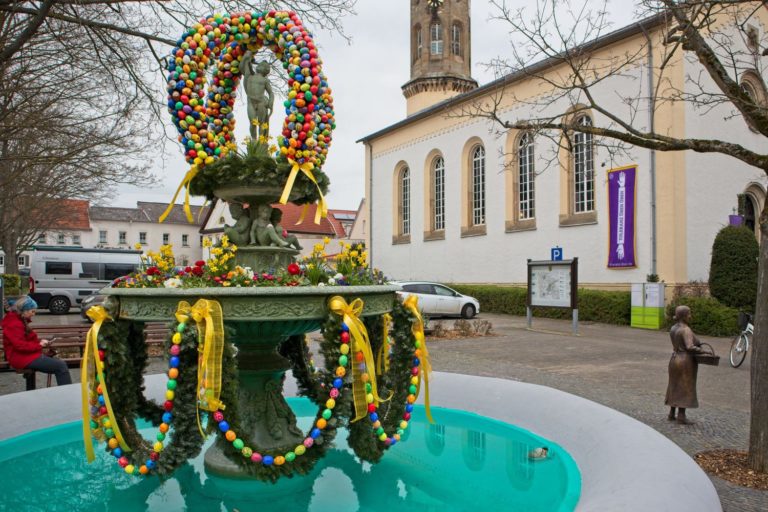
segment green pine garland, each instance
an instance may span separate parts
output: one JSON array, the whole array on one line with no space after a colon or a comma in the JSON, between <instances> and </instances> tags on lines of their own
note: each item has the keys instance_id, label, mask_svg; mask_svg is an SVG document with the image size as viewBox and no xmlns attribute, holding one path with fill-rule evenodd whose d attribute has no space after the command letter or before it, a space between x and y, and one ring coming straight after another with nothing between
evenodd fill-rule
<instances>
[{"instance_id":1,"label":"green pine garland","mask_svg":"<svg viewBox=\"0 0 768 512\"><path fill-rule=\"evenodd\" d=\"M135 418L140 417L159 425L163 410L160 405L144 397L143 375L148 358L142 323L119 320L103 324L99 334L99 348L105 351L105 377L116 419L127 445L132 449L130 457L135 464L144 464L152 451L152 444L142 437L135 425ZM157 462L156 475L167 476L189 459L199 455L204 440L198 429L196 407L197 367L197 330L192 326L183 333L181 345L179 372L173 411L173 426L170 437ZM170 334L165 343L166 353L171 344ZM175 322L170 332L175 332Z\"/></svg>"},{"instance_id":2,"label":"green pine garland","mask_svg":"<svg viewBox=\"0 0 768 512\"><path fill-rule=\"evenodd\" d=\"M152 446L136 430L134 418L141 417L158 425L163 412L162 406L144 397L143 375L148 359L142 323L120 320L103 324L99 334L99 347L105 351L106 380L117 421L128 445L133 449L132 461L142 464L152 451ZM293 461L280 466L253 463L221 435L217 441L225 454L248 474L265 481L275 481L281 477L308 473L333 444L338 428L345 426L349 429L348 443L360 459L374 463L380 460L388 446L377 439L368 417L354 422L350 371L348 371L331 419L313 446ZM182 335L179 372L174 403L171 436L157 462L156 474L166 476L200 452L204 440L198 429L196 399L198 348L197 328L189 323ZM411 329L417 319L396 299L392 311L393 322L389 334L392 340L389 371L378 377L379 396L390 399L380 404L377 412L383 428L389 434L399 431L406 404L413 360L414 338ZM304 335L288 337L278 351L289 360L301 394L311 399L318 407L317 420L323 411L338 365L340 350L341 317L330 311L321 329L323 336L320 347L324 363L320 369L310 365L311 357ZM282 455L294 449L291 445L262 453L244 434L238 409L238 373L234 344L225 343L222 361L222 383L221 400L226 406L224 413L231 427L246 444L264 455ZM374 354L378 355L379 349L384 342L382 316L364 318ZM207 420L207 433L214 433L217 423ZM225 339L232 339L232 330L225 327ZM170 332L175 333L178 323L174 321L170 326ZM165 343L166 354L171 345L170 334ZM205 424L204 414L201 410L201 421Z\"/></svg>"}]
</instances>

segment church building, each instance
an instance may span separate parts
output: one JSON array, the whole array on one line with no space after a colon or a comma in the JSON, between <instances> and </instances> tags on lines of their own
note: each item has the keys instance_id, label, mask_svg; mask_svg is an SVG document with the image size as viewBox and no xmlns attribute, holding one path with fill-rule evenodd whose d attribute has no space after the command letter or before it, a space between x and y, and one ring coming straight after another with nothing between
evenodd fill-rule
<instances>
[{"instance_id":1,"label":"church building","mask_svg":"<svg viewBox=\"0 0 768 512\"><path fill-rule=\"evenodd\" d=\"M575 132L566 145L532 131L506 130L486 118L468 115L476 106L493 104L500 119L512 121L569 112L568 99L555 95L547 81L571 71L555 58L545 60L481 86L471 76L470 1L464 0L410 0L410 80L402 86L406 107L406 118L360 139L365 146L366 200L369 210L369 248L372 264L393 279L526 285L528 260L548 260L557 246L565 259L578 258L580 287L627 290L630 283L643 282L653 273L669 285L708 281L711 250L716 233L740 212L742 221L759 235L756 222L765 200L767 180L761 171L736 159L715 153L665 152L633 147L617 155L588 133ZM667 63L661 87L657 65L663 60L670 21L660 14L599 37L584 48L594 60L635 53L643 56L630 66L594 85L591 92L607 112L626 112L636 128L681 138L703 138L733 141L764 153L765 137L751 130L740 116L729 115L728 105L697 110L684 101L652 101L659 90L669 87L694 94L691 78L704 73L699 63L682 53ZM735 77L759 102L767 102L765 88L768 57L739 37L732 39L752 65ZM574 114L581 125L607 126L608 120L598 112L581 108ZM749 19L749 29L762 41L768 29L768 8ZM637 97L639 109L630 113L621 96ZM552 98L544 113L532 106L546 104Z\"/></svg>"}]
</instances>

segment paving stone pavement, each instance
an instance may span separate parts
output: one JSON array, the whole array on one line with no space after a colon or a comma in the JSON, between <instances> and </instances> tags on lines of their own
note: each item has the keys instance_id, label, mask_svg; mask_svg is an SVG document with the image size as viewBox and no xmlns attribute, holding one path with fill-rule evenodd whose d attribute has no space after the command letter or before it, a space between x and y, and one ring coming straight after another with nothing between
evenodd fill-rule
<instances>
[{"instance_id":1,"label":"paving stone pavement","mask_svg":"<svg viewBox=\"0 0 768 512\"><path fill-rule=\"evenodd\" d=\"M434 370L511 379L548 386L581 396L620 411L652 427L670 439L691 455L703 450L715 448L747 449L748 440L749 404L749 358L740 369L732 369L727 362L730 339L701 337L702 341L710 343L721 358L720 367L700 366L698 393L700 408L689 411L689 418L697 422L691 426L681 426L666 420L667 409L663 404L667 381L667 366L671 349L668 333L581 322L578 336L572 335L570 321L534 319L533 330L527 330L525 318L506 315L484 314L478 317L493 323L491 336L460 339L430 339L429 348ZM760 512L768 510L768 491L757 491L733 485L715 477L711 477L726 512ZM13 373L0 373L0 394L24 391L24 379ZM59 324L82 323L78 314L63 316L39 315L36 320L40 324ZM160 359L153 359L147 373L162 373L166 366ZM79 371L72 369L73 380L79 381ZM44 386L43 376L38 376L38 386ZM531 404L531 415L536 413L536 404ZM454 320L443 320L450 327ZM438 380L431 385L440 386Z\"/></svg>"}]
</instances>

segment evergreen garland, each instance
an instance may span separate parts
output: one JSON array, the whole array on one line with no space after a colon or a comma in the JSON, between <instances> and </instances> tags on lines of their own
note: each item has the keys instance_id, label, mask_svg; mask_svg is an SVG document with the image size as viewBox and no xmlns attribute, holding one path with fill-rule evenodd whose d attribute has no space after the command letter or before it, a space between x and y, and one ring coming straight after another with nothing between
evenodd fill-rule
<instances>
[{"instance_id":1,"label":"evergreen garland","mask_svg":"<svg viewBox=\"0 0 768 512\"><path fill-rule=\"evenodd\" d=\"M144 439L136 428L135 419L139 415L159 425L163 410L161 406L144 398L143 374L148 358L142 323L119 320L103 324L99 334L99 348L104 351L105 377L116 420L127 444L132 450L130 458L139 464L148 459L152 449L152 443ZM166 477L189 459L199 454L204 441L198 429L196 408L197 366L197 330L192 326L182 334L179 371L173 410L173 427L170 431L170 438L157 461L156 474ZM171 345L170 334L165 343L166 352ZM176 322L170 332L175 332Z\"/></svg>"},{"instance_id":2,"label":"evergreen garland","mask_svg":"<svg viewBox=\"0 0 768 512\"><path fill-rule=\"evenodd\" d=\"M103 324L99 334L99 348L105 351L105 376L117 422L127 443L133 450L131 460L145 461L152 451L152 443L145 441L136 429L134 418L138 416L158 425L164 411L162 406L144 397L143 375L148 359L142 323L123 320ZM248 474L262 480L276 482L280 477L308 473L332 445L339 427L346 426L349 431L349 445L360 459L374 463L379 461L389 446L378 440L367 417L355 422L351 421L355 414L352 398L351 370L344 376L345 384L333 410L333 415L311 448L288 464L269 466L253 462L221 436L217 441L227 457L234 461ZM166 476L199 453L204 442L198 428L196 388L197 384L198 334L194 324L188 324L182 335L179 370L172 413L173 419L170 437L157 462L156 474ZM392 340L389 371L376 378L380 396L388 400L380 403L377 412L383 428L390 434L399 430L406 405L414 355L414 338L411 328L417 319L397 300L393 300L392 321L389 334ZM316 419L320 418L336 375L340 353L341 317L330 311L321 329L323 337L320 347L324 363L322 368L314 369L310 363L311 356L303 335L288 337L279 348L279 352L289 360L301 394L311 399L319 407ZM238 393L238 372L235 346L227 341L223 352L221 400L226 406L224 413L229 424L246 445L265 455L282 455L294 449L294 444L263 452L248 438L239 418ZM363 318L375 356L384 342L382 316ZM207 432L219 434L214 421L207 421ZM225 340L232 339L232 329L225 326ZM165 343L166 354L172 344L170 334ZM170 324L170 333L176 332L177 321Z\"/></svg>"},{"instance_id":3,"label":"evergreen garland","mask_svg":"<svg viewBox=\"0 0 768 512\"><path fill-rule=\"evenodd\" d=\"M414 355L414 339L411 329L416 320L412 313L404 307L396 298L393 303L392 318L389 335L392 340L389 371L378 377L377 383L379 396L388 400L380 404L377 412L383 428L389 434L398 430L405 409ZM350 433L348 440L349 445L361 459L373 463L378 462L389 447L375 437L370 421L366 417L356 422L350 422L348 428ZM383 342L383 319L379 316L364 318L374 354L378 354L379 348Z\"/></svg>"},{"instance_id":4,"label":"evergreen garland","mask_svg":"<svg viewBox=\"0 0 768 512\"><path fill-rule=\"evenodd\" d=\"M292 169L292 164L288 162L286 158L281 156L276 159L269 153L267 145L254 142L250 142L246 148L245 153L230 151L228 155L202 167L190 184L190 193L194 195L204 195L210 200L216 199L213 191L225 185L236 183L243 186L263 186L274 187L276 183L281 185L286 182ZM298 173L292 189L294 195L299 196L291 202L298 204L312 203L319 199L317 188L303 173ZM322 170L315 168L312 172L324 195L327 192L330 181Z\"/></svg>"}]
</instances>

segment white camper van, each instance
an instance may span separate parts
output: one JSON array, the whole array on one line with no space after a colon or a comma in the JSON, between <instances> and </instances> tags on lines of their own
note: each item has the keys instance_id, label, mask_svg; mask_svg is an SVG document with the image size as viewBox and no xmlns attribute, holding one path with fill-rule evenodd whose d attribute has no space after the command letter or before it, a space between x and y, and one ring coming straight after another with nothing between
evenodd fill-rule
<instances>
[{"instance_id":1,"label":"white camper van","mask_svg":"<svg viewBox=\"0 0 768 512\"><path fill-rule=\"evenodd\" d=\"M72 306L79 306L83 298L96 292L111 283L114 279L135 271L140 262L141 251L114 249L90 249L74 247L55 247L35 246L30 259L30 294L42 309L47 309L54 314L66 314Z\"/></svg>"}]
</instances>

